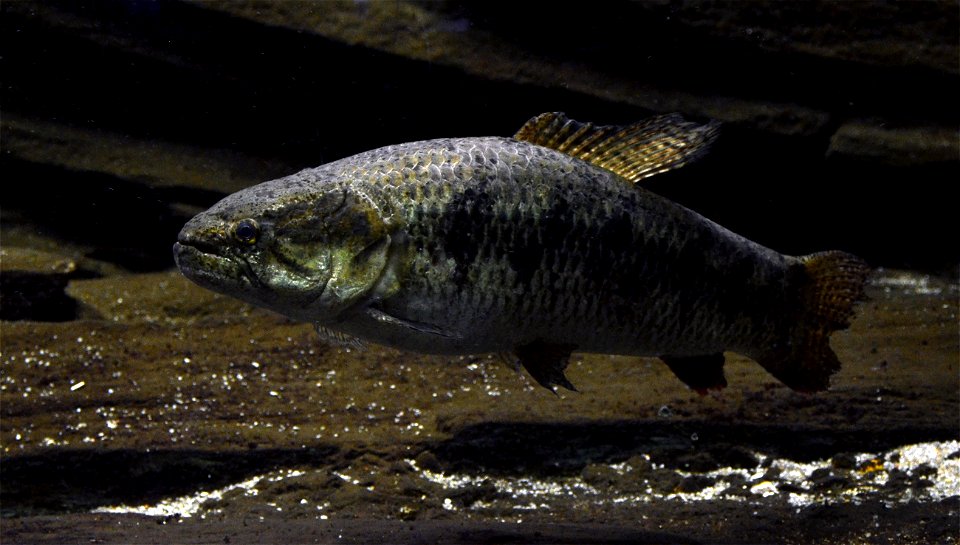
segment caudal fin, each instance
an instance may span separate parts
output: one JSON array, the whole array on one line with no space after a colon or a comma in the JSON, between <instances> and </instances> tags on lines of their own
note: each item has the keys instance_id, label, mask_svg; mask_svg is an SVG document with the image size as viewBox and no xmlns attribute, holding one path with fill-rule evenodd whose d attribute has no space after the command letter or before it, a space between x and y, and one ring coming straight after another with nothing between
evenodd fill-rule
<instances>
[{"instance_id":1,"label":"caudal fin","mask_svg":"<svg viewBox=\"0 0 960 545\"><path fill-rule=\"evenodd\" d=\"M786 330L785 339L755 355L755 359L774 376L792 389L800 391L818 391L828 388L830 376L840 369L840 362L829 345L829 337L834 331L847 328L854 313L854 303L863 298L863 287L870 269L863 260L844 252L830 251L800 257L792 287L796 295L797 311Z\"/></svg>"}]
</instances>

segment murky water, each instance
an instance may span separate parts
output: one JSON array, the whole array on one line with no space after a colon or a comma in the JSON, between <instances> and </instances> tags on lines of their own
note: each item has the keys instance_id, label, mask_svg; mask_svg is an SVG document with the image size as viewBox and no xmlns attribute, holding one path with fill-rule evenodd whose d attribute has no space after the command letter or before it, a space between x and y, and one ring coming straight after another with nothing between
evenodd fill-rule
<instances>
[{"instance_id":1,"label":"murky water","mask_svg":"<svg viewBox=\"0 0 960 545\"><path fill-rule=\"evenodd\" d=\"M750 360L728 356L729 388L706 398L688 391L655 359L586 355L575 358L568 373L581 392L552 395L491 357L427 357L374 347L364 350L328 348L318 342L310 328L200 290L171 273L76 282L70 291L90 309L90 319L58 323L5 322L2 367L3 508L5 515L151 516L165 521L265 519L332 521L356 516L403 520L463 519L478 522L605 521L621 525L639 521L683 535L722 536L755 526L744 513L794 517L798 528L815 512L881 508L946 521L956 514L960 487L960 445L957 434L957 285L937 278L898 271L879 272L851 330L837 335L833 343L845 365L828 392L806 396L785 390ZM854 534L879 531L871 521L846 523ZM729 530L705 530L702 517L713 518Z\"/></svg>"}]
</instances>

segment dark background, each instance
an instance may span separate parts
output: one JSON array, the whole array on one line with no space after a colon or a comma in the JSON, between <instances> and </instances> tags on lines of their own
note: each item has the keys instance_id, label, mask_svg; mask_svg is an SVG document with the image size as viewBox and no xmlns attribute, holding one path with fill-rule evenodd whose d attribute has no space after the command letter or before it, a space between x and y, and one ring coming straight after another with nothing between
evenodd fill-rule
<instances>
[{"instance_id":1,"label":"dark background","mask_svg":"<svg viewBox=\"0 0 960 545\"><path fill-rule=\"evenodd\" d=\"M955 187L958 177L958 22L955 2L729 3L669 2L615 2L559 7L533 2L444 2L196 3L172 2L4 2L2 6L3 212L4 244L55 248L139 272L173 267L170 248L183 221L236 188L386 144L445 136L510 135L529 117L553 109L585 121L625 124L655 113L679 111L695 119L716 118L725 123L720 141L702 163L649 181L649 187L748 237L788 254L839 248L861 255L873 265L954 274L958 258ZM216 159L204 184L177 175L178 153L194 163ZM116 142L138 142L141 155L115 157ZM149 171L153 148L171 165L158 174Z\"/></svg>"},{"instance_id":2,"label":"dark background","mask_svg":"<svg viewBox=\"0 0 960 545\"><path fill-rule=\"evenodd\" d=\"M879 458L857 464L854 453L874 452L896 467L899 446L930 441L948 458L956 458L958 374L956 282L893 271L878 275L849 332L835 335L832 345L844 363L829 393L792 394L751 361L730 357L725 397L698 397L655 361L587 355L571 364L571 379L583 393L550 395L491 360L420 356L377 347L348 354L319 342L311 328L200 289L174 270L170 248L183 222L230 191L378 146L432 137L512 134L531 116L556 109L585 122L626 123L664 111L723 122L722 138L703 162L650 180L648 186L761 243L790 254L844 248L875 264L955 276L960 250L956 236L960 22L956 1L902 2L624 2L438 2L312 2L0 2L0 169L0 298L2 486L2 543L290 542L644 542L935 543L955 540L959 498L922 499L945 482L934 466L878 470ZM407 460L432 470L490 478L567 475L595 486L606 500L558 495L548 510L518 512L489 482L451 490L426 480ZM90 513L92 506L144 503L227 485L283 467L305 469L304 476L260 484L258 496L236 493L209 506L207 519ZM724 465L759 469L759 455L770 470L730 485L734 495L757 484L779 486L775 496L684 503L666 496L718 482L701 472ZM775 461L831 460L807 475L818 501L802 508L789 501L794 477L780 478ZM657 492L648 504L612 501L648 486ZM611 465L625 462L641 470L618 474ZM478 500L500 503L467 513ZM314 518L325 503L330 520ZM444 500L464 507L451 515ZM365 479L348 483L334 472Z\"/></svg>"}]
</instances>

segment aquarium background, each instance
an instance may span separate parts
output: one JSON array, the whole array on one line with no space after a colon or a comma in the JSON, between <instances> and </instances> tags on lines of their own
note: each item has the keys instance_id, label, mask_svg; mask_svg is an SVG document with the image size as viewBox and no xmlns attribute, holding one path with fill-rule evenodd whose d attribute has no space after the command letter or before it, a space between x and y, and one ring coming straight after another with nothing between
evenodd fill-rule
<instances>
[{"instance_id":1,"label":"aquarium background","mask_svg":"<svg viewBox=\"0 0 960 545\"><path fill-rule=\"evenodd\" d=\"M721 540L810 541L956 540L958 461L957 202L950 191L960 177L960 22L956 2L744 2L622 1L579 3L406 1L332 2L3 2L0 6L0 173L0 256L2 503L4 541L58 542L78 528L107 542L153 539L251 538L250 521L267 541L355 539L472 541L469 536L571 542ZM561 110L577 120L620 125L668 111L723 122L721 137L707 159L645 182L648 187L768 247L793 255L835 248L859 255L879 269L853 328L833 341L845 365L829 393L806 397L787 391L746 359L727 358L731 387L720 397L699 398L674 379L656 359L584 356L569 371L582 393L553 396L487 356L427 357L375 347L360 353L325 346L304 326L193 287L175 272L170 248L186 219L240 188L383 145L446 136L512 135L530 116Z\"/></svg>"}]
</instances>

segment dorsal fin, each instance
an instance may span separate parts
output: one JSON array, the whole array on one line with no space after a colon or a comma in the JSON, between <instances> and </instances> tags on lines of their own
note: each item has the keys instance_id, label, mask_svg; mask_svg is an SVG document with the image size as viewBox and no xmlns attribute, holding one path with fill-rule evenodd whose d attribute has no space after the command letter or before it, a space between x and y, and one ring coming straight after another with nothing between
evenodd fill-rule
<instances>
[{"instance_id":1,"label":"dorsal fin","mask_svg":"<svg viewBox=\"0 0 960 545\"><path fill-rule=\"evenodd\" d=\"M686 121L677 113L652 117L628 126L598 126L569 119L563 112L547 112L532 118L514 135L515 139L525 141L555 150L586 161L615 173L634 183L657 174L678 168L695 160L705 153L718 134L719 122L712 121L704 125Z\"/></svg>"}]
</instances>

